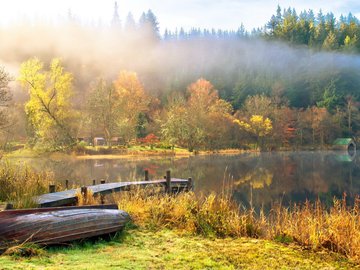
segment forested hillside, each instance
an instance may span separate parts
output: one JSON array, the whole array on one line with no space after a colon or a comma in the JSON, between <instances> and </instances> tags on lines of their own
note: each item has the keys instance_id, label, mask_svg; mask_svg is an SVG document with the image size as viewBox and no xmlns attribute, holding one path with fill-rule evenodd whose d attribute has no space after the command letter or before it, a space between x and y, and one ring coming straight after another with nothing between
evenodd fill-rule
<instances>
[{"instance_id":1,"label":"forested hillside","mask_svg":"<svg viewBox=\"0 0 360 270\"><path fill-rule=\"evenodd\" d=\"M108 145L150 143L162 147L182 146L191 150L208 149L259 147L263 149L277 149L281 147L321 147L331 143L335 138L345 136L358 137L360 130L359 102L360 98L360 21L351 14L337 18L332 14L324 14L310 10L298 13L290 8L283 10L279 7L263 28L246 31L239 18L239 29L235 31L197 28L159 31L159 23L154 13L150 10L144 13L137 22L130 13L122 22L115 7L110 26L100 23L83 23L71 14L60 22L26 21L0 28L0 60L5 69L2 73L0 89L0 124L3 146L13 141L26 141L28 146L49 149L62 149L75 145L80 138L104 137Z\"/></svg>"}]
</instances>

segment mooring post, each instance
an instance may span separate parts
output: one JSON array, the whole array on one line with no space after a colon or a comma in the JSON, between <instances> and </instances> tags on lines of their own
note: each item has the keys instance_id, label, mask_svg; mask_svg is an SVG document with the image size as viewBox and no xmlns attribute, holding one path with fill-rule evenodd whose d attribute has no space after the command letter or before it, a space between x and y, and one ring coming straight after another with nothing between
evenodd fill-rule
<instances>
[{"instance_id":1,"label":"mooring post","mask_svg":"<svg viewBox=\"0 0 360 270\"><path fill-rule=\"evenodd\" d=\"M148 170L144 170L144 173L145 181L149 181L149 171Z\"/></svg>"},{"instance_id":2,"label":"mooring post","mask_svg":"<svg viewBox=\"0 0 360 270\"><path fill-rule=\"evenodd\" d=\"M6 203L4 210L9 210L14 209L14 208L13 204L9 203Z\"/></svg>"},{"instance_id":3,"label":"mooring post","mask_svg":"<svg viewBox=\"0 0 360 270\"><path fill-rule=\"evenodd\" d=\"M81 193L84 199L86 200L88 192L88 191L86 186L82 186L81 189Z\"/></svg>"},{"instance_id":4,"label":"mooring post","mask_svg":"<svg viewBox=\"0 0 360 270\"><path fill-rule=\"evenodd\" d=\"M193 182L191 177L189 177L188 180L187 186L187 190L190 191L191 190L193 186Z\"/></svg>"},{"instance_id":5,"label":"mooring post","mask_svg":"<svg viewBox=\"0 0 360 270\"><path fill-rule=\"evenodd\" d=\"M171 193L171 172L172 171L168 170L166 172L166 189L165 189L167 193Z\"/></svg>"},{"instance_id":6,"label":"mooring post","mask_svg":"<svg viewBox=\"0 0 360 270\"><path fill-rule=\"evenodd\" d=\"M49 185L49 193L55 193L56 191L56 186L54 185Z\"/></svg>"},{"instance_id":7,"label":"mooring post","mask_svg":"<svg viewBox=\"0 0 360 270\"><path fill-rule=\"evenodd\" d=\"M97 180L93 179L93 185L96 185L96 181Z\"/></svg>"},{"instance_id":8,"label":"mooring post","mask_svg":"<svg viewBox=\"0 0 360 270\"><path fill-rule=\"evenodd\" d=\"M65 181L65 186L67 190L69 187L69 181L67 178Z\"/></svg>"}]
</instances>

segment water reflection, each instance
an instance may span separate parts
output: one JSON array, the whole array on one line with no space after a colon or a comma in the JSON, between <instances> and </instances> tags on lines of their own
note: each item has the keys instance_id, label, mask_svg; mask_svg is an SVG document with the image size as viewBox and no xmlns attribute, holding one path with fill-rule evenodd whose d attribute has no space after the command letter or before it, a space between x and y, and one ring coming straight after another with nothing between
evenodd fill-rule
<instances>
[{"instance_id":1,"label":"water reflection","mask_svg":"<svg viewBox=\"0 0 360 270\"><path fill-rule=\"evenodd\" d=\"M334 152L334 155L338 161L343 162L353 162L355 160L356 156L356 152L352 150L353 151L340 151Z\"/></svg>"},{"instance_id":2,"label":"water reflection","mask_svg":"<svg viewBox=\"0 0 360 270\"><path fill-rule=\"evenodd\" d=\"M291 202L302 202L307 199L312 200L319 198L329 204L334 196L341 197L344 191L351 200L360 193L360 176L359 157L341 152L284 152L282 153L251 153L233 156L200 156L178 159L167 158L161 159L140 161L130 160L75 160L61 161L40 159L26 160L29 164L37 170L49 170L54 171L57 180L63 182L68 179L82 185L91 185L93 178L97 180L104 179L108 181L126 181L143 179L143 173L145 169L149 170L151 178L162 178L166 170L171 169L173 177L185 178L192 177L195 181L195 192L231 192L236 200L247 206L253 205L257 207L263 205L266 209L275 201L282 200L283 204L287 204Z\"/></svg>"}]
</instances>

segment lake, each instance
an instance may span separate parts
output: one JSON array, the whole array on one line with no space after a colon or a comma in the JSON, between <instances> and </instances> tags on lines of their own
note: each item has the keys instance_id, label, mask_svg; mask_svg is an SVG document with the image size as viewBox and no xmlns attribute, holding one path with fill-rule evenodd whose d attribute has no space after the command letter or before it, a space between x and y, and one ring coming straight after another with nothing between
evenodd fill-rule
<instances>
[{"instance_id":1,"label":"lake","mask_svg":"<svg viewBox=\"0 0 360 270\"><path fill-rule=\"evenodd\" d=\"M347 153L331 152L273 152L269 153L250 153L228 156L217 155L201 156L194 156L187 158L166 158L147 160L101 159L83 160L76 159L62 160L38 159L21 159L38 171L48 170L53 171L57 180L63 184L67 178L72 183L83 185L91 185L94 178L99 183L101 178L111 182L120 181L139 180L143 179L145 169L149 170L151 179L162 179L167 169L171 170L172 176L178 178L185 178L192 177L195 182L195 192L228 192L240 203L246 206L252 205L256 207L263 206L268 210L273 202L281 202L286 205L292 202L303 202L307 199L313 201L319 198L327 204L330 204L334 196L341 198L342 194L346 192L350 202L360 193L360 165L358 156L351 156Z\"/></svg>"}]
</instances>

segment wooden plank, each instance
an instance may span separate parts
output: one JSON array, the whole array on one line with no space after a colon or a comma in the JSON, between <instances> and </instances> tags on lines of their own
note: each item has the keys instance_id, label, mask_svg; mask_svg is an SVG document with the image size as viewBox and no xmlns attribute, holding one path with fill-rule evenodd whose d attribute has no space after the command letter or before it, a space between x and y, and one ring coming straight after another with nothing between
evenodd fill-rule
<instances>
[{"instance_id":1,"label":"wooden plank","mask_svg":"<svg viewBox=\"0 0 360 270\"><path fill-rule=\"evenodd\" d=\"M131 182L126 182L106 183L98 185L88 186L87 188L95 195L104 195L109 194L114 192L118 192L132 187L138 186L159 185L166 185L166 180L162 179L158 180L143 181ZM74 189L40 195L36 199L40 207L53 207L58 206L71 205L75 204L77 199L76 194L81 192L80 188ZM188 184L188 180L186 179L171 178L171 184L174 186L178 185L182 186L186 186Z\"/></svg>"}]
</instances>

